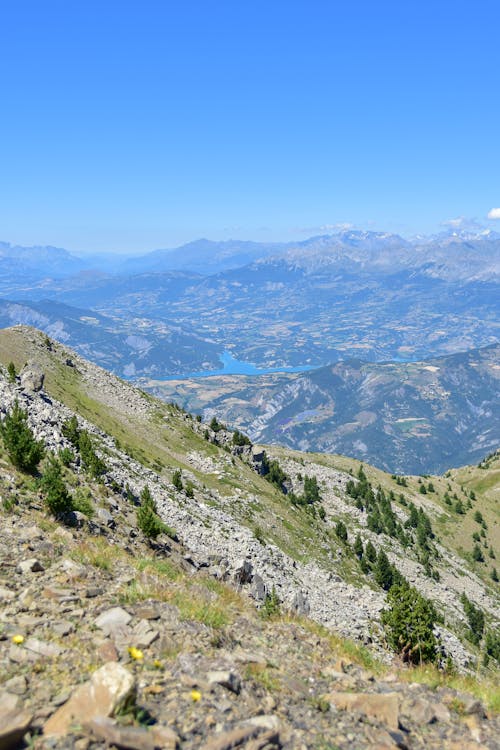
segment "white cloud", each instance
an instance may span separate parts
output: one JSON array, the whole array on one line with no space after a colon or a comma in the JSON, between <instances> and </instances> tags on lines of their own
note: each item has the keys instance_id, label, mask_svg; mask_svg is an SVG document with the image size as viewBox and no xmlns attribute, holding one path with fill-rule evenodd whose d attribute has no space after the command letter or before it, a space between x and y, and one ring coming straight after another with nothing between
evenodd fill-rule
<instances>
[{"instance_id":1,"label":"white cloud","mask_svg":"<svg viewBox=\"0 0 500 750\"><path fill-rule=\"evenodd\" d=\"M465 217L461 216L456 218L451 219L441 222L442 226L445 226L453 228L461 228L466 221Z\"/></svg>"},{"instance_id":2,"label":"white cloud","mask_svg":"<svg viewBox=\"0 0 500 750\"><path fill-rule=\"evenodd\" d=\"M487 218L493 220L500 220L500 207L495 207L497 208L492 208L488 213Z\"/></svg>"},{"instance_id":3,"label":"white cloud","mask_svg":"<svg viewBox=\"0 0 500 750\"><path fill-rule=\"evenodd\" d=\"M346 231L353 228L355 226L351 223L345 222L344 223L340 223L330 224L326 224L319 228L322 230L331 231Z\"/></svg>"},{"instance_id":4,"label":"white cloud","mask_svg":"<svg viewBox=\"0 0 500 750\"><path fill-rule=\"evenodd\" d=\"M296 230L302 233L308 234L320 232L338 232L347 231L354 228L353 223L341 222L340 223L317 225L319 226L299 227Z\"/></svg>"},{"instance_id":5,"label":"white cloud","mask_svg":"<svg viewBox=\"0 0 500 750\"><path fill-rule=\"evenodd\" d=\"M454 218L441 222L441 226L448 227L449 229L470 231L479 230L483 229L483 226L474 218L469 218L461 216Z\"/></svg>"}]
</instances>

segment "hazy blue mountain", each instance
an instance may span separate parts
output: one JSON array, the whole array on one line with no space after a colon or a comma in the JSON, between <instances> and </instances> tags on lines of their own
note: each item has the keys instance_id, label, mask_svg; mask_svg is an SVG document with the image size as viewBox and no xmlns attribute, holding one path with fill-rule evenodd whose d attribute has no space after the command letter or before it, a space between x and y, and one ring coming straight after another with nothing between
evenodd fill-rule
<instances>
[{"instance_id":1,"label":"hazy blue mountain","mask_svg":"<svg viewBox=\"0 0 500 750\"><path fill-rule=\"evenodd\" d=\"M102 315L94 311L73 307L49 300L26 303L0 300L0 329L20 324L35 326L53 338L70 346L92 361L124 377L164 377L172 372L192 371L219 366L219 350L216 345L173 323L164 322L158 323L143 319L131 317L123 319Z\"/></svg>"},{"instance_id":2,"label":"hazy blue mountain","mask_svg":"<svg viewBox=\"0 0 500 750\"><path fill-rule=\"evenodd\" d=\"M188 271L208 275L245 265L274 253L285 247L286 243L260 243L248 241L231 240L218 242L205 239L200 239L173 249L159 249L147 254L129 259L123 265L123 272L134 274L149 272L162 272L174 270Z\"/></svg>"},{"instance_id":3,"label":"hazy blue mountain","mask_svg":"<svg viewBox=\"0 0 500 750\"><path fill-rule=\"evenodd\" d=\"M73 274L86 267L86 262L63 249L49 246L41 246L23 247L0 241L0 290L11 282L24 283L43 278L59 278Z\"/></svg>"}]
</instances>

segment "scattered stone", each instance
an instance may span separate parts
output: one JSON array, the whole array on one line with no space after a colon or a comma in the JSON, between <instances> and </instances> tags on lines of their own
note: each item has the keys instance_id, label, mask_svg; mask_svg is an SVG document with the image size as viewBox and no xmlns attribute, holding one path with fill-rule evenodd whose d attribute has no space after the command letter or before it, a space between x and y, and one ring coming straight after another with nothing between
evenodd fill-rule
<instances>
[{"instance_id":1,"label":"scattered stone","mask_svg":"<svg viewBox=\"0 0 500 750\"><path fill-rule=\"evenodd\" d=\"M61 564L61 566L66 573L67 573L69 578L77 579L81 578L85 578L87 575L87 569L82 565L78 564L72 560L66 558Z\"/></svg>"},{"instance_id":2,"label":"scattered stone","mask_svg":"<svg viewBox=\"0 0 500 750\"><path fill-rule=\"evenodd\" d=\"M39 656L47 658L53 658L58 657L64 652L61 648L55 644L46 642L34 637L31 637L24 642L24 647L28 650Z\"/></svg>"},{"instance_id":3,"label":"scattered stone","mask_svg":"<svg viewBox=\"0 0 500 750\"><path fill-rule=\"evenodd\" d=\"M264 581L260 575L254 574L252 581L252 593L254 597L257 601L264 602L267 592L267 588Z\"/></svg>"},{"instance_id":4,"label":"scattered stone","mask_svg":"<svg viewBox=\"0 0 500 750\"><path fill-rule=\"evenodd\" d=\"M391 728L398 729L399 723L399 701L397 693L386 693L382 694L372 693L356 693L332 692L325 696L325 699L338 708L344 710L354 710L376 719Z\"/></svg>"},{"instance_id":5,"label":"scattered stone","mask_svg":"<svg viewBox=\"0 0 500 750\"><path fill-rule=\"evenodd\" d=\"M241 688L241 677L235 672L231 670L220 670L218 671L212 671L207 674L207 681L209 685L218 684L239 695Z\"/></svg>"},{"instance_id":6,"label":"scattered stone","mask_svg":"<svg viewBox=\"0 0 500 750\"><path fill-rule=\"evenodd\" d=\"M67 600L69 599L73 601L78 599L80 597L75 597L73 591L69 589L65 589L52 586L48 586L43 589L42 593L45 597L57 600Z\"/></svg>"},{"instance_id":7,"label":"scattered stone","mask_svg":"<svg viewBox=\"0 0 500 750\"><path fill-rule=\"evenodd\" d=\"M96 512L96 518L102 523L109 528L115 528L116 523L113 517L109 511L103 508L98 508Z\"/></svg>"},{"instance_id":8,"label":"scattered stone","mask_svg":"<svg viewBox=\"0 0 500 750\"><path fill-rule=\"evenodd\" d=\"M0 586L0 602L12 601L15 597L15 592L8 589Z\"/></svg>"},{"instance_id":9,"label":"scattered stone","mask_svg":"<svg viewBox=\"0 0 500 750\"><path fill-rule=\"evenodd\" d=\"M274 715L258 715L248 720L247 723L251 725L256 727L260 727L268 730L279 731L280 729L280 721L278 717Z\"/></svg>"},{"instance_id":10,"label":"scattered stone","mask_svg":"<svg viewBox=\"0 0 500 750\"><path fill-rule=\"evenodd\" d=\"M140 620L133 631L133 636L135 645L140 648L147 648L159 638L159 631L152 629L148 621L146 620Z\"/></svg>"},{"instance_id":11,"label":"scattered stone","mask_svg":"<svg viewBox=\"0 0 500 750\"><path fill-rule=\"evenodd\" d=\"M95 598L102 595L104 593L104 589L102 587L96 586L92 586L86 588L85 593L86 598Z\"/></svg>"},{"instance_id":12,"label":"scattered stone","mask_svg":"<svg viewBox=\"0 0 500 750\"><path fill-rule=\"evenodd\" d=\"M241 662L245 664L253 664L257 665L266 666L267 660L265 656L259 653L246 651L238 647L234 652L233 656L235 660Z\"/></svg>"},{"instance_id":13,"label":"scattered stone","mask_svg":"<svg viewBox=\"0 0 500 750\"><path fill-rule=\"evenodd\" d=\"M472 715L474 714L481 717L485 717L486 713L484 707L480 701L469 696L464 705L464 715Z\"/></svg>"},{"instance_id":14,"label":"scattered stone","mask_svg":"<svg viewBox=\"0 0 500 750\"><path fill-rule=\"evenodd\" d=\"M14 663L20 664L24 664L36 662L38 658L36 654L26 649L22 646L18 645L12 645L9 650L8 655L9 660Z\"/></svg>"},{"instance_id":15,"label":"scattered stone","mask_svg":"<svg viewBox=\"0 0 500 750\"><path fill-rule=\"evenodd\" d=\"M55 696L54 696L52 700L52 704L57 707L61 706L68 701L71 696L71 692L67 690L63 690Z\"/></svg>"},{"instance_id":16,"label":"scattered stone","mask_svg":"<svg viewBox=\"0 0 500 750\"><path fill-rule=\"evenodd\" d=\"M243 585L251 582L253 574L253 568L252 563L248 559L238 561L234 571L234 580L236 584Z\"/></svg>"},{"instance_id":17,"label":"scattered stone","mask_svg":"<svg viewBox=\"0 0 500 750\"><path fill-rule=\"evenodd\" d=\"M405 701L401 707L401 715L408 718L410 721L420 725L430 724L436 720L435 712L432 705L429 701L422 698L418 698L414 700Z\"/></svg>"},{"instance_id":18,"label":"scattered stone","mask_svg":"<svg viewBox=\"0 0 500 750\"><path fill-rule=\"evenodd\" d=\"M0 690L0 711L4 711L6 713L14 712L19 710L21 705L21 700L18 696L8 691Z\"/></svg>"},{"instance_id":19,"label":"scattered stone","mask_svg":"<svg viewBox=\"0 0 500 750\"><path fill-rule=\"evenodd\" d=\"M43 539L44 535L42 530L36 525L31 525L23 530L23 535L26 540L33 541L39 540Z\"/></svg>"},{"instance_id":20,"label":"scattered stone","mask_svg":"<svg viewBox=\"0 0 500 750\"><path fill-rule=\"evenodd\" d=\"M119 709L131 703L135 698L136 685L134 677L129 671L119 664L111 662L106 664L95 672L89 681L77 688L68 701L53 714L45 724L44 731L45 736L56 736L66 734L70 729L73 722L80 725L97 717L110 717Z\"/></svg>"},{"instance_id":21,"label":"scattered stone","mask_svg":"<svg viewBox=\"0 0 500 750\"><path fill-rule=\"evenodd\" d=\"M51 629L53 633L61 637L65 637L75 631L75 627L71 622L67 621L61 621L52 624Z\"/></svg>"},{"instance_id":22,"label":"scattered stone","mask_svg":"<svg viewBox=\"0 0 500 750\"><path fill-rule=\"evenodd\" d=\"M175 750L178 744L178 737L170 728L156 724L149 729L135 727L121 726L109 718L96 717L85 724L98 739L104 741L109 745L113 745L124 750Z\"/></svg>"},{"instance_id":23,"label":"scattered stone","mask_svg":"<svg viewBox=\"0 0 500 750\"><path fill-rule=\"evenodd\" d=\"M310 612L310 606L309 602L307 598L302 591L297 591L293 599L292 604L292 609L300 615L308 616Z\"/></svg>"},{"instance_id":24,"label":"scattered stone","mask_svg":"<svg viewBox=\"0 0 500 750\"><path fill-rule=\"evenodd\" d=\"M14 750L19 744L32 722L33 716L28 710L8 710L0 703L0 750Z\"/></svg>"},{"instance_id":25,"label":"scattered stone","mask_svg":"<svg viewBox=\"0 0 500 750\"><path fill-rule=\"evenodd\" d=\"M34 558L20 561L17 567L17 571L22 574L26 574L32 572L43 572L45 569L41 562Z\"/></svg>"},{"instance_id":26,"label":"scattered stone","mask_svg":"<svg viewBox=\"0 0 500 750\"><path fill-rule=\"evenodd\" d=\"M136 612L136 616L143 620L159 620L161 615L157 607L150 605L142 605Z\"/></svg>"},{"instance_id":27,"label":"scattered stone","mask_svg":"<svg viewBox=\"0 0 500 750\"><path fill-rule=\"evenodd\" d=\"M256 737L264 731L262 727L254 726L246 726L228 731L216 736L203 745L199 750L231 750Z\"/></svg>"},{"instance_id":28,"label":"scattered stone","mask_svg":"<svg viewBox=\"0 0 500 750\"><path fill-rule=\"evenodd\" d=\"M103 662L115 662L119 661L119 655L117 650L114 644L110 641L106 641L98 647L98 654L100 658Z\"/></svg>"},{"instance_id":29,"label":"scattered stone","mask_svg":"<svg viewBox=\"0 0 500 750\"><path fill-rule=\"evenodd\" d=\"M128 625L132 618L132 617L127 611L120 607L114 607L100 614L93 623L108 635L112 634L117 628L123 627Z\"/></svg>"},{"instance_id":30,"label":"scattered stone","mask_svg":"<svg viewBox=\"0 0 500 750\"><path fill-rule=\"evenodd\" d=\"M18 675L13 677L5 682L5 687L9 693L11 693L17 696L21 696L25 694L28 688L28 683L26 677L22 675Z\"/></svg>"}]
</instances>

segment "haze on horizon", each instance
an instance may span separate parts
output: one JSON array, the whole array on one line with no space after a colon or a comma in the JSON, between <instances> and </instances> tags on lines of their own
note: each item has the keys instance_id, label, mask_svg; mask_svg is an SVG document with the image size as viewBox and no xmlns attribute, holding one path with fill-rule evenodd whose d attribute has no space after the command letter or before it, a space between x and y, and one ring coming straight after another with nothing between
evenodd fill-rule
<instances>
[{"instance_id":1,"label":"haze on horizon","mask_svg":"<svg viewBox=\"0 0 500 750\"><path fill-rule=\"evenodd\" d=\"M61 246L76 254L107 251L141 254L156 248L174 247L198 238L284 241L337 231L343 225L408 234L434 232L454 221L466 226L471 216L482 225L500 230L500 151L497 146L500 121L498 90L500 5L492 0L480 0L476 3L362 1L353 6L330 2L210 3L194 0L178 5L156 1L70 4L55 0L42 3L28 1L3 7L0 77L4 113L0 123L0 238L13 244Z\"/></svg>"}]
</instances>

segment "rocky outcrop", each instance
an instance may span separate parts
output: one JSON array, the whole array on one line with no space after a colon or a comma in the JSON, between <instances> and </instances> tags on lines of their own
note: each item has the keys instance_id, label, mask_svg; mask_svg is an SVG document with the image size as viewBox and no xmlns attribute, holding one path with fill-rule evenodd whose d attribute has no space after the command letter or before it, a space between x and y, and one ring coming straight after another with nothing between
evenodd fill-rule
<instances>
[{"instance_id":1,"label":"rocky outcrop","mask_svg":"<svg viewBox=\"0 0 500 750\"><path fill-rule=\"evenodd\" d=\"M43 389L44 379L44 373L40 365L33 361L29 361L23 368L20 373L20 381L22 388L26 391L36 393Z\"/></svg>"}]
</instances>

